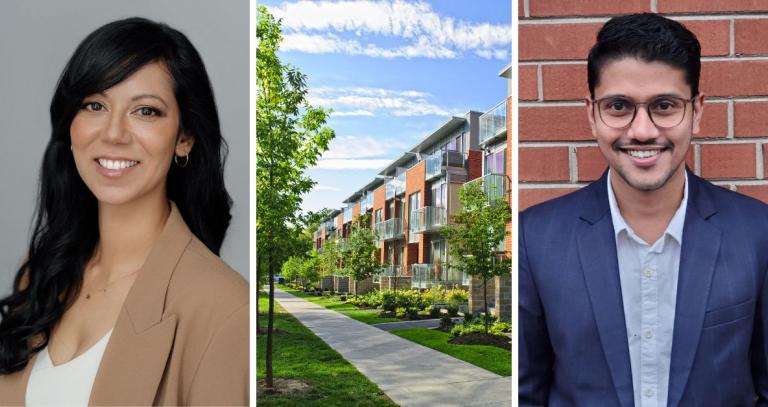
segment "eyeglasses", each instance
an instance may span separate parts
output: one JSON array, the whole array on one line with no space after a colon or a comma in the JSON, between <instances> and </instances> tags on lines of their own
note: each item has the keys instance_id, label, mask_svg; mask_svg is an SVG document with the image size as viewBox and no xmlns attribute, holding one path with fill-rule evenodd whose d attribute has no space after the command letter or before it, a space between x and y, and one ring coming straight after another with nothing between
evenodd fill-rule
<instances>
[{"instance_id":1,"label":"eyeglasses","mask_svg":"<svg viewBox=\"0 0 768 407\"><path fill-rule=\"evenodd\" d=\"M645 105L647 113L651 120L657 128L668 129L678 126L683 120L686 114L687 104L696 98L686 99L673 96L666 96L658 97L649 102L643 103L634 102L624 97L615 97L611 96L591 101L597 108L600 117L603 123L607 126L616 129L623 129L629 127L637 115L638 105Z\"/></svg>"}]
</instances>

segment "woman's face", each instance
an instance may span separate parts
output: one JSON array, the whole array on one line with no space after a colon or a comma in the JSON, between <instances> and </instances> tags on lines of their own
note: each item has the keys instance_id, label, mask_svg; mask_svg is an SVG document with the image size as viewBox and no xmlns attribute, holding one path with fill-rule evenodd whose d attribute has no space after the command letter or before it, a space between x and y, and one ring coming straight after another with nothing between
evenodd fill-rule
<instances>
[{"instance_id":1,"label":"woman's face","mask_svg":"<svg viewBox=\"0 0 768 407\"><path fill-rule=\"evenodd\" d=\"M185 157L191 151L193 139L179 132L179 108L174 95L172 78L163 63L155 62L146 65L121 82L103 92L85 97L81 107L71 124L70 130L73 153L78 173L101 204L120 205L146 199L166 199L166 179L174 154Z\"/></svg>"}]
</instances>

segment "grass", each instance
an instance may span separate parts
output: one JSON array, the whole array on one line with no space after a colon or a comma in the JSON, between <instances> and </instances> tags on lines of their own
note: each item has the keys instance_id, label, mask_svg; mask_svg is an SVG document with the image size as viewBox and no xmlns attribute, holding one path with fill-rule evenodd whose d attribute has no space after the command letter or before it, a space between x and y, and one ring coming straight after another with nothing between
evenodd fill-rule
<instances>
[{"instance_id":1,"label":"grass","mask_svg":"<svg viewBox=\"0 0 768 407\"><path fill-rule=\"evenodd\" d=\"M293 295L335 311L359 310L358 306L341 301L338 295L326 297L327 296L321 296L309 295L309 294L299 290L293 289L287 286L278 284L277 287L284 291Z\"/></svg>"},{"instance_id":2,"label":"grass","mask_svg":"<svg viewBox=\"0 0 768 407\"><path fill-rule=\"evenodd\" d=\"M342 314L366 324L374 324L390 322L398 322L402 321L398 318L390 317L379 317L379 311L356 311L354 312L349 312Z\"/></svg>"},{"instance_id":3,"label":"grass","mask_svg":"<svg viewBox=\"0 0 768 407\"><path fill-rule=\"evenodd\" d=\"M449 333L437 330L422 328L412 328L399 330L389 331L393 334L423 345L503 376L511 376L511 351L501 349L497 347L485 345L461 345L449 343L450 336Z\"/></svg>"},{"instance_id":4,"label":"grass","mask_svg":"<svg viewBox=\"0 0 768 407\"><path fill-rule=\"evenodd\" d=\"M394 403L373 383L364 376L352 365L344 359L292 316L276 304L275 315L275 327L285 333L274 336L273 370L275 378L303 380L312 387L305 393L279 395L270 395L258 394L258 405L263 406L308 406L312 407L343 406L397 407ZM257 379L265 378L266 335L259 335L257 342ZM259 293L259 309L267 311L268 304L267 294ZM266 328L267 317L258 318L258 326Z\"/></svg>"}]
</instances>

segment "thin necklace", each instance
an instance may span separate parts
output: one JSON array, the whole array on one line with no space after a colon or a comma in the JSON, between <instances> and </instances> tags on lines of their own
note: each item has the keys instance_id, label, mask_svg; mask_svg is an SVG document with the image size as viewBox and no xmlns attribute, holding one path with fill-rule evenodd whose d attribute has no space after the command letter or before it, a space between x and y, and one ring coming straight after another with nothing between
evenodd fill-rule
<instances>
[{"instance_id":1,"label":"thin necklace","mask_svg":"<svg viewBox=\"0 0 768 407\"><path fill-rule=\"evenodd\" d=\"M104 287L96 289L89 290L86 294L86 299L90 299L92 294L105 293L110 286L123 279L129 276L136 274L139 270L136 270L132 272L124 275L120 277L105 285Z\"/></svg>"}]
</instances>

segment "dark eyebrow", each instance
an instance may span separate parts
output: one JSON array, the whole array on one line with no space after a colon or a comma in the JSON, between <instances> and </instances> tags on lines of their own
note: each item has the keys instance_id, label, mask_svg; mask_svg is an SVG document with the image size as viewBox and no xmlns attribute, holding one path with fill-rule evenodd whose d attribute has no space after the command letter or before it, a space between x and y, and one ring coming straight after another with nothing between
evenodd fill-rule
<instances>
[{"instance_id":1,"label":"dark eyebrow","mask_svg":"<svg viewBox=\"0 0 768 407\"><path fill-rule=\"evenodd\" d=\"M131 101L135 101L146 98L150 98L155 99L161 102L167 109L168 105L161 97L153 94L141 94L134 96L131 100Z\"/></svg>"},{"instance_id":2,"label":"dark eyebrow","mask_svg":"<svg viewBox=\"0 0 768 407\"><path fill-rule=\"evenodd\" d=\"M666 94L661 94L653 95L648 101L656 100L662 98L666 98L673 97L677 98L684 99L686 98L682 96L677 94L671 93ZM620 99L627 100L634 103L636 102L634 99L622 94L618 94L614 95L609 95L599 98L602 99Z\"/></svg>"}]
</instances>

